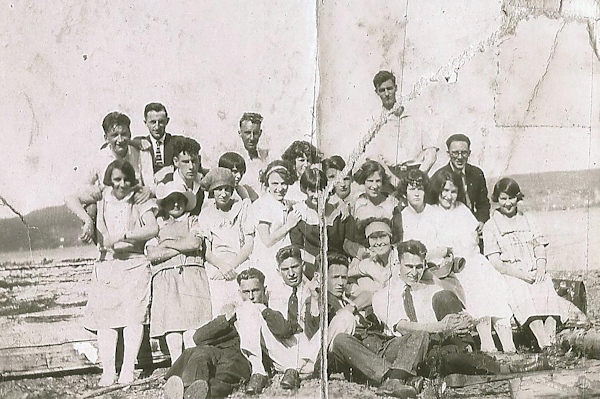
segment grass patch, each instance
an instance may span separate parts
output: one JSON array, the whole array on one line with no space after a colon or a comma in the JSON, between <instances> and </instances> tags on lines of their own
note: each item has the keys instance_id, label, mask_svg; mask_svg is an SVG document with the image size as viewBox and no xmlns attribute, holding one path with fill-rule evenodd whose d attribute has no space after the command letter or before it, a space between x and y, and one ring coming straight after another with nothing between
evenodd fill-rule
<instances>
[{"instance_id":1,"label":"grass patch","mask_svg":"<svg viewBox=\"0 0 600 399\"><path fill-rule=\"evenodd\" d=\"M29 286L34 284L34 283L30 281L20 280L6 281L0 280L0 289L12 289L15 287L24 287Z\"/></svg>"}]
</instances>

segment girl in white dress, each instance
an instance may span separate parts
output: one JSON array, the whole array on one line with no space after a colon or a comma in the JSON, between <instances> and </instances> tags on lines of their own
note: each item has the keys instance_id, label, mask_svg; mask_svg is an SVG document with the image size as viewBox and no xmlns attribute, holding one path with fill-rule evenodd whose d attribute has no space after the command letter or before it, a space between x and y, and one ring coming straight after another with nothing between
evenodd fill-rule
<instances>
[{"instance_id":1,"label":"girl in white dress","mask_svg":"<svg viewBox=\"0 0 600 399\"><path fill-rule=\"evenodd\" d=\"M496 183L491 200L498 203L498 208L493 212L489 221L485 224L483 232L484 240L484 252L490 261L502 275L507 284L510 295L510 304L519 323L530 328L534 335L541 350L552 345L555 341L556 329L556 318L565 321L568 314L553 286L552 280L546 272L547 263L546 252L547 241L540 233L532 218L518 210L518 203L523 197L518 182L509 178L503 178Z\"/></svg>"},{"instance_id":2,"label":"girl in white dress","mask_svg":"<svg viewBox=\"0 0 600 399\"><path fill-rule=\"evenodd\" d=\"M137 183L133 166L125 160L115 160L108 167L105 173L103 182L106 187L98 204L98 214L96 226L101 239L101 258L95 263L86 308L86 327L97 332L99 355L103 370L99 386L111 386L116 380L116 353L118 334L118 329L123 328L124 349L123 360L118 382L125 384L133 382L135 361L142 341L143 324L147 322L147 308L149 304L151 275L149 262L144 255L144 244L158 233L158 226L155 216L156 206L153 200L137 204L133 200L133 188Z\"/></svg>"},{"instance_id":3,"label":"girl in white dress","mask_svg":"<svg viewBox=\"0 0 600 399\"><path fill-rule=\"evenodd\" d=\"M301 218L300 212L291 208L295 204L286 198L289 185L292 181L294 172L290 170L287 162L277 160L270 163L260 174L260 180L265 192L257 201L252 204L251 211L256 224L256 231L259 237L255 241L255 246L252 256L254 266L262 271L266 279L266 286L273 288L281 279L278 272L278 267L275 256L279 249L290 244L289 231L298 224Z\"/></svg>"},{"instance_id":4,"label":"girl in white dress","mask_svg":"<svg viewBox=\"0 0 600 399\"><path fill-rule=\"evenodd\" d=\"M230 170L218 167L211 170L202 180L201 185L207 191L212 198L202 210L198 218L198 234L205 239L206 249L206 269L209 281L212 303L213 316L220 315L223 305L240 300L236 278L239 273L248 267L247 262L252 252L254 244L254 225L249 214L249 207L251 203L249 199L237 200L232 197L235 185L235 179Z\"/></svg>"},{"instance_id":5,"label":"girl in white dress","mask_svg":"<svg viewBox=\"0 0 600 399\"><path fill-rule=\"evenodd\" d=\"M436 217L437 248L446 247L441 253L433 254L433 257L443 258L449 256L462 257L467 261L463 270L456 274L465 292L466 306L467 312L478 321L476 326L481 342L481 350L485 352L496 352L496 348L491 333L491 327L492 321L505 352L515 352L510 321L512 311L509 305L509 297L506 285L502 276L479 251L477 230L478 222L469 209L457 199L463 186L459 174L444 171L436 176L431 183L431 196L430 200L438 210Z\"/></svg>"}]
</instances>

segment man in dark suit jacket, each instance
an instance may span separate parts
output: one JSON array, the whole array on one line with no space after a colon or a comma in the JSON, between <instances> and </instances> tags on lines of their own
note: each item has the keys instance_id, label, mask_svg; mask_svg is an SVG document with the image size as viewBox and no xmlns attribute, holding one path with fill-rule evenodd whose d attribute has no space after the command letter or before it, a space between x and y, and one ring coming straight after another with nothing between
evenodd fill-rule
<instances>
[{"instance_id":1,"label":"man in dark suit jacket","mask_svg":"<svg viewBox=\"0 0 600 399\"><path fill-rule=\"evenodd\" d=\"M464 134L458 133L450 136L446 141L447 151L450 158L450 162L435 172L432 179L442 171L452 171L460 174L463 179L463 184L466 186L465 195L458 199L470 208L473 214L479 222L478 231L480 235L484 224L490 217L490 203L484 174L481 169L468 163L468 159L470 155L470 139Z\"/></svg>"},{"instance_id":2,"label":"man in dark suit jacket","mask_svg":"<svg viewBox=\"0 0 600 399\"><path fill-rule=\"evenodd\" d=\"M148 150L152 155L154 170L155 173L165 166L173 165L173 154L171 145L170 145L172 138L177 137L166 132L166 127L170 120L165 106L160 103L150 103L145 106L144 113L144 122L148 129L150 135L133 138L136 142L143 140L149 143Z\"/></svg>"}]
</instances>

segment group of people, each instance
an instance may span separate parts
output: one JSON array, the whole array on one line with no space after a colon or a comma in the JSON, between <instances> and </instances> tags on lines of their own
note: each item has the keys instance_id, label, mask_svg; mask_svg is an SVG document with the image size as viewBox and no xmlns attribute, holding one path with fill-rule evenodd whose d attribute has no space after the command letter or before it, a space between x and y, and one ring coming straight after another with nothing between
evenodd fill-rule
<instances>
[{"instance_id":1,"label":"group of people","mask_svg":"<svg viewBox=\"0 0 600 399\"><path fill-rule=\"evenodd\" d=\"M510 318L533 331L541 352L553 345L557 323L566 320L565 308L546 272L546 242L531 218L518 210L523 194L516 180L504 177L497 182L490 199L499 206L492 213L483 171L468 162L472 146L466 134L452 134L445 143L451 162L428 177L439 149L427 133L415 138L402 129L403 108L396 100L396 84L394 74L380 70L373 79L376 94L381 98L383 125L353 172L338 154L325 158L309 141L295 141L278 157L260 146L262 115L244 112L238 124L239 140L212 165L202 164L201 145L192 138L166 133L169 118L165 105L150 102L143 111L149 135L131 138L130 119L120 112L110 112L102 122L106 144L77 172L82 176L78 189L66 198L67 205L83 223L81 240L97 243L100 255L94 267L86 311L86 328L96 332L103 372L98 385L131 384L145 325L149 323L151 337L165 338L172 364L164 390L169 398L225 397L244 382L247 395L261 393L275 371L283 374L279 384L285 389L298 389L301 380L318 372L320 346L327 346L329 372L341 372L354 380L379 385L378 394L414 398L422 387L423 376L456 372L473 373L498 373L544 368L548 364L501 365L490 355L498 351L515 352ZM117 375L116 346L121 328L124 344L122 365ZM320 342L320 323L326 316L328 325L327 342ZM324 230L326 234L327 256L321 255ZM496 347L491 330L496 332L502 348ZM319 291L327 286L326 304Z\"/></svg>"}]
</instances>

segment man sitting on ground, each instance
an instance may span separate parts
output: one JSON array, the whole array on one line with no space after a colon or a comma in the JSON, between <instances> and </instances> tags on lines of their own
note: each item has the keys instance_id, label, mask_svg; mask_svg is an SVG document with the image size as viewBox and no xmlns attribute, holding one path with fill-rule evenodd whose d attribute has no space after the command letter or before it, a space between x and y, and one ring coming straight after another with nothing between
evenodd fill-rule
<instances>
[{"instance_id":1,"label":"man sitting on ground","mask_svg":"<svg viewBox=\"0 0 600 399\"><path fill-rule=\"evenodd\" d=\"M264 306L252 304L245 304L244 309L239 309L237 314L240 325L238 329L240 334L242 351L246 354L252 366L252 377L245 393L252 394L257 394L262 391L268 373L264 366L263 353L267 355L276 371L284 373L280 383L282 389L297 389L300 385L300 377L312 375L319 347L319 336L308 338L305 332L304 308L307 300L317 289L317 280L309 281L303 281L303 264L299 247L291 245L280 249L276 256L279 270L283 283L270 289L269 306L272 312L287 315L286 324L274 329L264 318Z\"/></svg>"},{"instance_id":2,"label":"man sitting on ground","mask_svg":"<svg viewBox=\"0 0 600 399\"><path fill-rule=\"evenodd\" d=\"M208 395L212 398L219 398L228 396L240 382L250 379L250 364L240 349L240 338L237 328L239 324L236 311L244 305L232 304L225 306L222 314L198 329L194 335L194 340L197 346L193 348L186 349L165 375L168 380L164 388L167 399L181 399L184 395L184 389L186 398L202 399ZM263 273L253 267L241 272L237 277L241 298L245 302L259 306L263 309L262 315L265 321L275 329L279 325L285 324L283 316L265 307L266 299L264 282L265 278ZM253 384L251 379L249 386Z\"/></svg>"}]
</instances>

